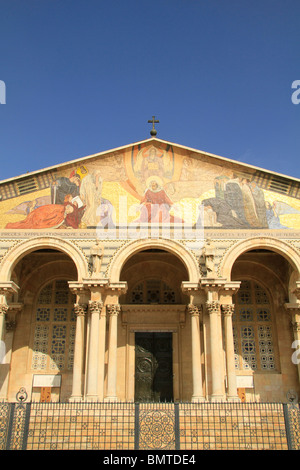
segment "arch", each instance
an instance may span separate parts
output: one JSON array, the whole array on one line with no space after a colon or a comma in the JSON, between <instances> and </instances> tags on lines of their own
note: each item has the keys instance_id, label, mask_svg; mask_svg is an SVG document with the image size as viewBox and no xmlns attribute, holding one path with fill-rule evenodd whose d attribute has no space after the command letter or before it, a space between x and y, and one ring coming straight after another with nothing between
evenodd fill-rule
<instances>
[{"instance_id":1,"label":"arch","mask_svg":"<svg viewBox=\"0 0 300 470\"><path fill-rule=\"evenodd\" d=\"M198 265L196 260L190 252L182 245L172 240L158 239L148 239L144 240L134 240L121 249L116 255L112 261L108 271L108 277L111 282L119 282L122 269L126 261L135 254L146 249L156 248L159 249L164 250L176 256L183 264L187 270L190 282L198 283L200 275Z\"/></svg>"},{"instance_id":2,"label":"arch","mask_svg":"<svg viewBox=\"0 0 300 470\"><path fill-rule=\"evenodd\" d=\"M79 281L88 276L88 264L82 252L73 244L69 241L54 237L40 237L34 238L22 242L10 249L3 259L0 265L0 281L9 281L11 277L14 268L19 261L26 255L40 249L54 249L64 253L69 256L74 263L76 267L78 275L78 281Z\"/></svg>"},{"instance_id":3,"label":"arch","mask_svg":"<svg viewBox=\"0 0 300 470\"><path fill-rule=\"evenodd\" d=\"M283 241L272 237L253 237L239 242L232 247L225 255L220 266L220 275L224 278L230 280L233 265L239 256L250 250L257 249L266 249L277 253L285 258L291 265L296 272L299 279L300 275L300 256L298 252L294 247Z\"/></svg>"}]
</instances>

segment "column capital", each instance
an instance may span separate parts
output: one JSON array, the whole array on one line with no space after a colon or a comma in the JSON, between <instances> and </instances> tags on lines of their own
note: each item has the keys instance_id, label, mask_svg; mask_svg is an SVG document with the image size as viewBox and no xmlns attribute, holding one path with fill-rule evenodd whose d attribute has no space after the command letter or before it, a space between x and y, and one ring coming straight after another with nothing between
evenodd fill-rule
<instances>
[{"instance_id":1,"label":"column capital","mask_svg":"<svg viewBox=\"0 0 300 470\"><path fill-rule=\"evenodd\" d=\"M8 305L6 304L0 304L0 314L1 316L5 316L7 313L9 309Z\"/></svg>"},{"instance_id":2,"label":"column capital","mask_svg":"<svg viewBox=\"0 0 300 470\"><path fill-rule=\"evenodd\" d=\"M209 314L209 315L214 314L220 314L220 303L217 301L207 301L206 304L206 308Z\"/></svg>"},{"instance_id":3,"label":"column capital","mask_svg":"<svg viewBox=\"0 0 300 470\"><path fill-rule=\"evenodd\" d=\"M74 305L74 309L76 316L76 317L81 316L85 316L88 310L88 305L85 303L75 303Z\"/></svg>"},{"instance_id":4,"label":"column capital","mask_svg":"<svg viewBox=\"0 0 300 470\"><path fill-rule=\"evenodd\" d=\"M121 307L120 304L108 304L107 306L106 304L106 309L109 316L118 316L121 311Z\"/></svg>"},{"instance_id":5,"label":"column capital","mask_svg":"<svg viewBox=\"0 0 300 470\"><path fill-rule=\"evenodd\" d=\"M300 300L300 281L296 281L296 288L291 292L298 298L296 299Z\"/></svg>"},{"instance_id":6,"label":"column capital","mask_svg":"<svg viewBox=\"0 0 300 470\"><path fill-rule=\"evenodd\" d=\"M201 305L188 304L186 307L186 311L189 315L194 316L198 316L202 314L203 310L203 306Z\"/></svg>"},{"instance_id":7,"label":"column capital","mask_svg":"<svg viewBox=\"0 0 300 470\"><path fill-rule=\"evenodd\" d=\"M101 301L90 300L89 303L89 311L91 314L98 313L100 314L102 310L103 306L103 302Z\"/></svg>"},{"instance_id":8,"label":"column capital","mask_svg":"<svg viewBox=\"0 0 300 470\"><path fill-rule=\"evenodd\" d=\"M292 321L291 324L293 331L298 333L299 331L300 333L300 321Z\"/></svg>"},{"instance_id":9,"label":"column capital","mask_svg":"<svg viewBox=\"0 0 300 470\"><path fill-rule=\"evenodd\" d=\"M233 304L221 304L221 311L224 315L225 316L232 316L234 313L235 309L235 305Z\"/></svg>"}]
</instances>

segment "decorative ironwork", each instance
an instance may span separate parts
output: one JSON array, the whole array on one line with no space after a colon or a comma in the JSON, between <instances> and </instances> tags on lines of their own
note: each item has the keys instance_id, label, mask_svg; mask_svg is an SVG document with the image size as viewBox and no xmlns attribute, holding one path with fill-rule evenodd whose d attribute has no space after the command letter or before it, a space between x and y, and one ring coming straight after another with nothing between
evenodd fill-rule
<instances>
[{"instance_id":1,"label":"decorative ironwork","mask_svg":"<svg viewBox=\"0 0 300 470\"><path fill-rule=\"evenodd\" d=\"M288 450L300 450L300 418L299 405L294 401L285 404L275 403L111 403L26 403L24 399L25 393L21 391L18 403L0 403L0 450L81 450L85 449L114 450L195 450Z\"/></svg>"},{"instance_id":2,"label":"decorative ironwork","mask_svg":"<svg viewBox=\"0 0 300 470\"><path fill-rule=\"evenodd\" d=\"M175 449L175 418L173 406L166 408L167 407L162 408L157 405L152 409L144 409L140 410L139 419L139 450L171 450ZM141 405L141 407L147 407L147 405Z\"/></svg>"}]
</instances>

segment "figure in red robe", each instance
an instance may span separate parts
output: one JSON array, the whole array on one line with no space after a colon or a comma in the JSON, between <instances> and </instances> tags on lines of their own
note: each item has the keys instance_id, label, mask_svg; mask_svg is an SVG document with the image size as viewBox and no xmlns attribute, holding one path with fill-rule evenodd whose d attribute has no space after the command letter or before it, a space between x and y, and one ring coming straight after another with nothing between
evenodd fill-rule
<instances>
[{"instance_id":1,"label":"figure in red robe","mask_svg":"<svg viewBox=\"0 0 300 470\"><path fill-rule=\"evenodd\" d=\"M183 223L182 219L181 219L170 214L170 210L173 204L173 203L168 196L162 187L158 183L156 179L152 179L147 189L141 202L142 205L140 219L136 222L147 223Z\"/></svg>"},{"instance_id":2,"label":"figure in red robe","mask_svg":"<svg viewBox=\"0 0 300 470\"><path fill-rule=\"evenodd\" d=\"M12 229L43 229L58 228L62 226L71 227L75 229L79 227L80 222L84 208L84 206L79 209L77 204L72 202L72 195L67 195L64 200L64 204L49 204L38 207L28 214L28 215L24 220L13 223L8 223L5 228Z\"/></svg>"}]
</instances>

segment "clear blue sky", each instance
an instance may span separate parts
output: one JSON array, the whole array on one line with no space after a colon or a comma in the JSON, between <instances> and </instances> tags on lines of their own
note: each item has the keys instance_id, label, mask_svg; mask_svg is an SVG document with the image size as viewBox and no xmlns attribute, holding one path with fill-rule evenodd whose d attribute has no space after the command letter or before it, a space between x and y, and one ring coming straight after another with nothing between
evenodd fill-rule
<instances>
[{"instance_id":1,"label":"clear blue sky","mask_svg":"<svg viewBox=\"0 0 300 470\"><path fill-rule=\"evenodd\" d=\"M0 79L6 83L6 105L0 105L0 130L1 180L148 138L151 126L147 122L154 114L160 120L156 137L295 177L300 178L300 106L292 103L292 82L300 79L300 0L61 0L0 0Z\"/></svg>"}]
</instances>

